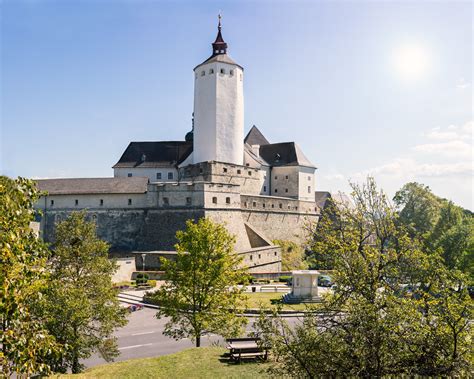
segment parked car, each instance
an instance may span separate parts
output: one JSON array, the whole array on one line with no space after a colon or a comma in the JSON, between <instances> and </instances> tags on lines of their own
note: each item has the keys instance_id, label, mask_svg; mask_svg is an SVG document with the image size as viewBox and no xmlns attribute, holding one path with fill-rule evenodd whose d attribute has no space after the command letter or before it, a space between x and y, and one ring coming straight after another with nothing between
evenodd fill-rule
<instances>
[{"instance_id":1,"label":"parked car","mask_svg":"<svg viewBox=\"0 0 474 379\"><path fill-rule=\"evenodd\" d=\"M323 287L332 287L333 285L332 279L330 276L326 275L322 275L318 277L318 286Z\"/></svg>"},{"instance_id":2,"label":"parked car","mask_svg":"<svg viewBox=\"0 0 474 379\"><path fill-rule=\"evenodd\" d=\"M143 309L143 305L139 304L132 304L127 307L127 308L129 312L133 312Z\"/></svg>"}]
</instances>

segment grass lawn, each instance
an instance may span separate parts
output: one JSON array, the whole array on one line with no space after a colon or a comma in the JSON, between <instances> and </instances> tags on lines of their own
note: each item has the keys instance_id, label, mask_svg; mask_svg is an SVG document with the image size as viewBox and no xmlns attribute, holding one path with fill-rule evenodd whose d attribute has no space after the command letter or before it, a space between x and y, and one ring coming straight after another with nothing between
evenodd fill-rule
<instances>
[{"instance_id":1,"label":"grass lawn","mask_svg":"<svg viewBox=\"0 0 474 379\"><path fill-rule=\"evenodd\" d=\"M249 362L240 364L229 363L227 358L223 358L222 354L228 350L221 347L203 347L187 349L175 354L151 358L136 359L98 366L87 370L83 374L54 376L51 378L98 378L102 379L111 378L138 378L142 379L149 378L244 378L271 378L264 370L272 363Z\"/></svg>"},{"instance_id":2,"label":"grass lawn","mask_svg":"<svg viewBox=\"0 0 474 379\"><path fill-rule=\"evenodd\" d=\"M247 303L248 307L253 309L258 308L268 308L270 309L275 307L283 295L282 293L270 292L256 292L254 293L244 293L248 298ZM287 310L306 310L309 306L313 307L316 305L304 304L284 304L282 309Z\"/></svg>"}]
</instances>

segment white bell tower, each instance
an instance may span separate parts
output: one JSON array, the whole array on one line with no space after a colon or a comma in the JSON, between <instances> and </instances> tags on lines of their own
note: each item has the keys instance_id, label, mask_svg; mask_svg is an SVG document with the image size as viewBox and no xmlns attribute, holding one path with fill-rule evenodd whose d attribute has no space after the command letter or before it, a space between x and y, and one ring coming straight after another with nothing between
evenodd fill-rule
<instances>
[{"instance_id":1,"label":"white bell tower","mask_svg":"<svg viewBox=\"0 0 474 379\"><path fill-rule=\"evenodd\" d=\"M194 96L194 125L193 148L193 164L207 161L216 161L243 165L244 111L243 88L243 68L232 60L227 54L227 45L222 38L221 29L221 16L219 15L218 33L215 41L212 45L213 49L211 57L194 68L195 79Z\"/></svg>"}]
</instances>

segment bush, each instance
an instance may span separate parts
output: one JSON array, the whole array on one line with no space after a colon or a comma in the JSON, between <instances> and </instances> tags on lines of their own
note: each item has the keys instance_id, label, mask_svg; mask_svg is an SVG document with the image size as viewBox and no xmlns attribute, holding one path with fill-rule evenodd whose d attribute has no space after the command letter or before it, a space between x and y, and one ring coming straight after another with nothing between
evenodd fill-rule
<instances>
[{"instance_id":1,"label":"bush","mask_svg":"<svg viewBox=\"0 0 474 379\"><path fill-rule=\"evenodd\" d=\"M287 275L283 276L281 276L279 277L279 281L282 282L289 284L291 283L292 277L293 276Z\"/></svg>"},{"instance_id":2,"label":"bush","mask_svg":"<svg viewBox=\"0 0 474 379\"><path fill-rule=\"evenodd\" d=\"M156 287L156 285L157 281L155 280L148 280L147 284L152 287Z\"/></svg>"}]
</instances>

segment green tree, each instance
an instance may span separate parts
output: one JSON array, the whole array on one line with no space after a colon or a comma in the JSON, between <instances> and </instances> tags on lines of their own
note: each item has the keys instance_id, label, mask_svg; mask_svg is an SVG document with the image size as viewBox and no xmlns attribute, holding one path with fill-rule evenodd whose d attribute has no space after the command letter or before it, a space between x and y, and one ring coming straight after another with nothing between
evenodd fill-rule
<instances>
[{"instance_id":1,"label":"green tree","mask_svg":"<svg viewBox=\"0 0 474 379\"><path fill-rule=\"evenodd\" d=\"M307 264L305 260L305 253L303 248L294 242L286 240L274 240L273 243L281 247L282 255L282 271L289 271L303 269L307 269Z\"/></svg>"},{"instance_id":2,"label":"green tree","mask_svg":"<svg viewBox=\"0 0 474 379\"><path fill-rule=\"evenodd\" d=\"M441 204L441 199L434 195L428 186L414 182L411 182L404 185L395 195L393 200L396 206L400 209L399 214L399 221L405 225L412 236L431 232L439 217L439 211Z\"/></svg>"},{"instance_id":3,"label":"green tree","mask_svg":"<svg viewBox=\"0 0 474 379\"><path fill-rule=\"evenodd\" d=\"M157 314L158 319L164 316L171 319L166 323L164 334L177 339L190 337L199 348L202 334L213 332L226 336L238 335L247 319L237 316L238 307L244 303L243 289L236 286L247 279L246 271L241 265L242 260L234 251L235 238L229 234L225 227L206 218L201 218L195 224L192 220L187 221L185 230L176 232L178 241L176 245L177 255L176 261L162 259L162 266L166 274L166 283L153 296L155 302L161 306Z\"/></svg>"},{"instance_id":4,"label":"green tree","mask_svg":"<svg viewBox=\"0 0 474 379\"><path fill-rule=\"evenodd\" d=\"M120 306L117 296L117 292L112 286L112 276L117 267L115 263L108 259L108 244L97 237L95 222L87 222L85 212L73 212L66 220L57 224L50 263L51 272L48 291L43 303L43 310L47 319L47 327L60 343L65 346L65 352L60 358L51 362L55 371L64 372L70 368L74 374L84 369L79 360L89 357L94 351L98 351L106 361L112 360L118 353L115 339L111 336L115 329L126 324L126 316L125 309Z\"/></svg>"},{"instance_id":5,"label":"green tree","mask_svg":"<svg viewBox=\"0 0 474 379\"><path fill-rule=\"evenodd\" d=\"M47 279L46 262L48 255L48 251L44 243L39 239L30 226L35 216L33 205L39 198L39 194L33 182L29 180L20 178L13 180L0 175L0 347L0 372L7 377L14 374L27 377L36 374L47 374L50 370L48 365L44 363L44 359L54 356L60 352L60 347L55 341L54 337L49 334L41 319L37 317L34 311L35 307L35 301L43 295Z\"/></svg>"},{"instance_id":6,"label":"green tree","mask_svg":"<svg viewBox=\"0 0 474 379\"><path fill-rule=\"evenodd\" d=\"M474 236L473 232L474 226L473 214L449 201L440 198L433 194L428 187L417 183L408 183L396 193L394 200L399 210L399 222L409 230L411 236L419 238L424 244L427 251L440 253L447 267L451 269L459 269L468 274L472 279L474 275Z\"/></svg>"},{"instance_id":7,"label":"green tree","mask_svg":"<svg viewBox=\"0 0 474 379\"><path fill-rule=\"evenodd\" d=\"M390 375L429 375L434 376L467 375L473 367L470 358L471 331L469 321L472 316L472 304L466 288L466 277L458 271L448 270L442 263L442 258L435 253L425 254L423 243L410 237L403 226L398 221L398 214L388 201L384 193L378 190L373 179L369 178L363 186L353 185L352 204L338 204L336 221L327 229L317 229L321 233L327 233L319 239L320 251L331 255L334 263L333 279L336 285L335 289L324 298L316 313L309 313L300 325L291 328L279 317L260 317L256 327L264 339L271 343L278 358L275 369L281 373L302 377L348 376L379 377Z\"/></svg>"}]
</instances>

